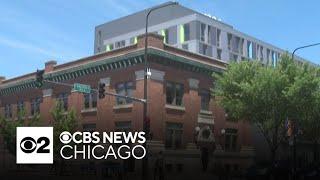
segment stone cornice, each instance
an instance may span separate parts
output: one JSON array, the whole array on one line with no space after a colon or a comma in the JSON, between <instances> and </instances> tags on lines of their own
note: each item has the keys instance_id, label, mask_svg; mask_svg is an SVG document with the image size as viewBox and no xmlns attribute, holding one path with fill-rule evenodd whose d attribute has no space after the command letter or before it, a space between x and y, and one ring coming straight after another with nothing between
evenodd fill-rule
<instances>
[{"instance_id":1,"label":"stone cornice","mask_svg":"<svg viewBox=\"0 0 320 180\"><path fill-rule=\"evenodd\" d=\"M49 73L44 74L44 79L53 81L57 82L61 82L77 78L78 77L93 74L98 72L111 70L116 69L126 68L134 65L143 63L144 59L143 57L144 49L138 49L138 50L117 56L110 57L106 57L102 59L89 61L89 62L77 65L55 70ZM162 50L157 48L149 47L148 50L149 56L154 57L149 59L150 61L168 66L173 66L197 73L204 73L210 75L214 72L220 72L224 71L225 67L211 63L201 61L193 58L189 58L173 52L167 51ZM0 96L2 96L17 92L29 88L35 88L35 74L33 73L28 77L24 77L21 81L19 78L15 78L16 80L9 83L5 83L1 84L0 89Z\"/></svg>"}]
</instances>

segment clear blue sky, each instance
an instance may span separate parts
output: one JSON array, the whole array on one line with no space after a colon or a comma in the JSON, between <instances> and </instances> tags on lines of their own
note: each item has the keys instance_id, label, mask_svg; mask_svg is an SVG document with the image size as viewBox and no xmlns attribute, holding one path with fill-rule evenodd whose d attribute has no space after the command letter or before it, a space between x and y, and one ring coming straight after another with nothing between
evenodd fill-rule
<instances>
[{"instance_id":1,"label":"clear blue sky","mask_svg":"<svg viewBox=\"0 0 320 180\"><path fill-rule=\"evenodd\" d=\"M59 64L93 54L94 27L105 22L124 16L143 9L167 1L164 0L71 0L7 0L1 2L0 9L0 76L5 76L10 78L34 71L38 68L43 68L46 61L52 59L57 60ZM290 51L299 46L316 42L320 42L320 0L314 0L302 1L294 0L180 0L179 3L183 5L201 12L210 14L218 17L238 30L275 45L283 49ZM316 63L320 64L320 46L300 51L297 54Z\"/></svg>"}]
</instances>

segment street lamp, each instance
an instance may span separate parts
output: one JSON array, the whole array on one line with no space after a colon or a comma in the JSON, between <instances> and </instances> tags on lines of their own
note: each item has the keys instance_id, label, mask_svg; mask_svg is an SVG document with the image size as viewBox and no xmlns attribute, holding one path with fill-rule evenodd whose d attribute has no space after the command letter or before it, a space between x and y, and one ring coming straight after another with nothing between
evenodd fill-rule
<instances>
[{"instance_id":1,"label":"street lamp","mask_svg":"<svg viewBox=\"0 0 320 180\"><path fill-rule=\"evenodd\" d=\"M293 177L295 180L296 176L295 178L296 174L296 134L297 136L296 132L294 132L293 137ZM311 44L299 47L293 50L295 51L292 52L292 55L291 59L294 60L294 58L295 52L301 49L307 48L320 45L320 43L313 43L315 44Z\"/></svg>"},{"instance_id":2,"label":"street lamp","mask_svg":"<svg viewBox=\"0 0 320 180\"><path fill-rule=\"evenodd\" d=\"M146 16L145 27L145 41L144 60L144 98L146 101L143 106L143 130L147 129L146 128L146 124L145 122L147 118L147 102L148 104L147 95L147 80L151 73L148 73L148 48L147 50L148 44L148 23L149 17L151 13L152 12L161 8L168 7L166 6L178 5L178 3L176 2L168 2L152 8L149 10ZM143 163L142 171L143 179L147 179L148 177L148 173L147 175L148 169L148 158L146 155L144 159L143 157L142 165ZM150 133L146 132L147 136ZM144 147L146 147L146 143L145 142Z\"/></svg>"},{"instance_id":3,"label":"street lamp","mask_svg":"<svg viewBox=\"0 0 320 180\"><path fill-rule=\"evenodd\" d=\"M294 59L294 55L296 51L302 49L315 46L320 45L320 43L316 43L312 44L299 47L295 49L294 50L292 53L292 61Z\"/></svg>"}]
</instances>

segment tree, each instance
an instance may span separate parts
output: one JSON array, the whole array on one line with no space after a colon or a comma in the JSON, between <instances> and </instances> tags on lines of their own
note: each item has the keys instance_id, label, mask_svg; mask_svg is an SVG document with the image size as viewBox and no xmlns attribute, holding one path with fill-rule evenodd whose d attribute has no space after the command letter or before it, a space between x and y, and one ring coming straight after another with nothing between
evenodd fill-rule
<instances>
[{"instance_id":1,"label":"tree","mask_svg":"<svg viewBox=\"0 0 320 180\"><path fill-rule=\"evenodd\" d=\"M36 126L38 125L40 121L40 117L39 114L38 114L34 116L30 119L29 120L25 120L26 116L26 111L24 110L22 110L18 112L17 120L10 119L6 119L6 118L0 116L0 131L3 137L4 142L9 153L15 156L16 154L16 129L17 127L32 126Z\"/></svg>"},{"instance_id":2,"label":"tree","mask_svg":"<svg viewBox=\"0 0 320 180\"><path fill-rule=\"evenodd\" d=\"M71 133L75 132L77 128L76 114L74 110L69 111L69 112L64 110L64 107L62 102L58 101L57 102L54 107L51 111L51 114L53 118L53 124L54 130L53 134L54 148L55 161L56 161L60 159L60 150L64 144L63 145L60 141L60 134L65 131L67 131ZM56 172L56 173L61 174L64 170L65 164L64 166L64 161L60 161L60 166L58 166L58 162L53 164L55 164L55 166L53 167ZM59 167L61 168L56 168Z\"/></svg>"},{"instance_id":3,"label":"tree","mask_svg":"<svg viewBox=\"0 0 320 180\"><path fill-rule=\"evenodd\" d=\"M246 120L257 126L268 144L271 155L271 161L274 162L276 157L276 152L281 142L283 142L285 135L285 130L284 125L286 120L296 113L290 114L291 113L298 110L290 98L288 92L297 80L301 68L286 55L281 57L281 58L277 66L264 66L258 61L245 61L238 63L231 63L223 74L214 74L214 78L216 78L216 84L213 92L218 98L218 102L227 112L230 117L235 121L242 120ZM295 97L301 100L304 98L302 94Z\"/></svg>"},{"instance_id":4,"label":"tree","mask_svg":"<svg viewBox=\"0 0 320 180\"><path fill-rule=\"evenodd\" d=\"M64 109L63 105L59 100L55 105L53 109L51 110L51 114L53 118L53 122L54 131L53 135L54 141L54 154L60 157L60 150L63 145L60 141L59 137L60 135L63 131L67 131L71 133L75 132L77 128L76 114L74 110L73 109L67 113Z\"/></svg>"},{"instance_id":5,"label":"tree","mask_svg":"<svg viewBox=\"0 0 320 180\"><path fill-rule=\"evenodd\" d=\"M286 95L289 100L291 108L290 114L294 114L298 122L299 127L303 132L303 137L308 140L312 142L314 146L314 161L318 161L319 152L318 151L318 145L320 138L320 110L320 72L319 68L306 64L297 70L294 82L291 85L286 92Z\"/></svg>"}]
</instances>

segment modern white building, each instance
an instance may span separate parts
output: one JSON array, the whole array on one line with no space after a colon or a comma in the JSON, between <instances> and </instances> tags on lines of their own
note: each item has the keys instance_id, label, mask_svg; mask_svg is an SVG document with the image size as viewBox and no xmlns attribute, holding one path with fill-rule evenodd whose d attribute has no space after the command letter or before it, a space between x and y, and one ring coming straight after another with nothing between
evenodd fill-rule
<instances>
[{"instance_id":1,"label":"modern white building","mask_svg":"<svg viewBox=\"0 0 320 180\"><path fill-rule=\"evenodd\" d=\"M200 13L186 7L179 5L175 5L159 9L152 12L149 18L149 32L160 34L164 36L164 42L169 45L180 48L199 54L227 62L234 61L241 61L247 59L255 59L260 60L263 64L275 65L280 57L286 51L270 44L236 30L231 26L214 17ZM98 26L95 29L94 54L102 52L109 51L126 46L131 45L137 42L137 36L141 35L145 33L145 18L149 8L138 12L106 23ZM297 56L294 58L299 62L307 61Z\"/></svg>"}]
</instances>

